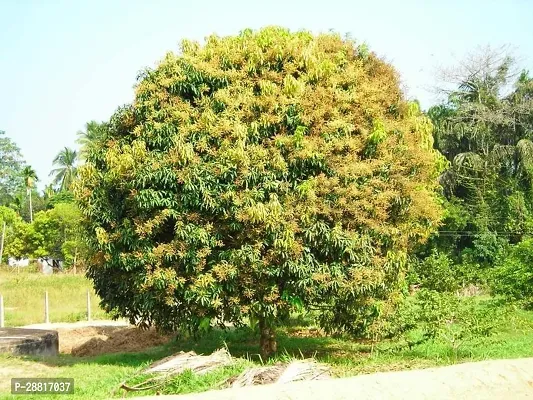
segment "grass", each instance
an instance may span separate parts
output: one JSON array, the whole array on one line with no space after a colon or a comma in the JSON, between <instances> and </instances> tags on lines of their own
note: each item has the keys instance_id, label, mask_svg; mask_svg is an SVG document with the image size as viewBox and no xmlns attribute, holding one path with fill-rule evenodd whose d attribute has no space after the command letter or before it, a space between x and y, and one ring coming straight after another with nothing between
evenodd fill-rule
<instances>
[{"instance_id":1,"label":"grass","mask_svg":"<svg viewBox=\"0 0 533 400\"><path fill-rule=\"evenodd\" d=\"M75 394L67 396L57 395L25 395L24 398L46 400L67 398L74 399L104 399L112 397L133 397L145 394L155 394L155 391L137 393L133 392L128 393L118 388L121 382L127 381L129 385L139 380L139 372L152 362L174 353L188 346L183 343L169 343L169 344L150 349L140 353L112 354L93 357L74 357L70 355L60 355L56 357L19 357L4 355L0 355L0 386L2 377L2 368L11 368L15 371L22 371L31 368L30 374L26 373L24 377L63 377L74 378L75 384ZM217 387L223 381L242 372L251 362L243 359L237 361L234 365L219 369L200 377L186 372L169 381L161 393L188 393L202 391ZM7 380L17 375L7 377L5 386L0 387L0 399L16 399L18 395L11 395Z\"/></svg>"},{"instance_id":2,"label":"grass","mask_svg":"<svg viewBox=\"0 0 533 400\"><path fill-rule=\"evenodd\" d=\"M199 392L220 387L223 381L238 374L249 366L261 364L257 351L257 336L250 328L221 330L216 328L200 339L185 338L141 353L119 354L79 358L67 355L50 358L41 358L0 356L0 365L22 370L31 366L36 373L29 376L70 377L75 379L76 394L71 399L100 399L114 397L127 397L160 393L162 394ZM491 359L533 357L533 312L517 310L489 337L474 337L463 342L456 352L447 343L439 340L429 341L411 348L398 347L396 341L383 341L372 348L369 344L347 339L317 336L317 331L311 326L294 326L279 330L279 355L268 363L312 357L331 366L333 374L340 377L384 371L412 369ZM151 362L179 351L193 351L206 354L225 346L238 359L235 365L216 370L204 376L199 376L186 372L167 381L164 387L140 393L126 393L117 389L120 383L126 380L128 384L139 383L144 377L138 373ZM0 389L0 398L9 399L8 388ZM45 400L63 397L39 395L34 398Z\"/></svg>"},{"instance_id":3,"label":"grass","mask_svg":"<svg viewBox=\"0 0 533 400\"><path fill-rule=\"evenodd\" d=\"M49 301L50 322L74 322L86 319L87 310L86 306L87 290L90 290L91 308L91 315L93 319L107 319L111 318L99 307L99 299L94 292L90 281L80 274L61 274L45 275L32 272L26 268L18 271L5 267L0 270L0 294L4 297L5 315L5 323L7 327L19 326L44 322L44 301L45 291L48 291Z\"/></svg>"},{"instance_id":4,"label":"grass","mask_svg":"<svg viewBox=\"0 0 533 400\"><path fill-rule=\"evenodd\" d=\"M214 329L199 339L181 338L168 344L137 353L113 354L91 357L75 357L67 354L47 358L0 355L0 399L16 398L9 394L9 378L18 376L49 377L67 377L75 379L75 394L67 397L39 395L34 397L41 400L66 398L77 399L96 399L127 397L160 393L165 394L198 392L221 387L221 383L250 366L262 364L258 353L258 334L249 328L223 330ZM412 369L491 359L533 357L533 312L514 308L511 312L501 313L495 312L496 327L491 336L466 336L459 346L454 348L443 339L431 340L409 347L400 340L386 340L372 346L364 341L358 341L343 337L323 337L310 320L302 317L293 319L287 327L278 330L278 356L270 360L269 363L312 357L330 366L333 374L340 377L384 371ZM52 321L84 318L86 289L91 285L82 275L60 275L46 276L24 273L17 274L0 272L0 289L6 301L6 307L17 307L6 314L8 324L17 325L40 322L42 318L42 292L49 290ZM209 354L222 347L226 347L237 360L234 365L218 369L203 376L197 376L187 371L168 380L163 387L139 393L126 393L117 387L124 381L131 385L148 377L139 373L152 362L179 351L194 351L200 354ZM93 293L93 315L100 319L106 316L97 308L97 300ZM476 307L481 307L491 301L488 296L475 298Z\"/></svg>"}]
</instances>

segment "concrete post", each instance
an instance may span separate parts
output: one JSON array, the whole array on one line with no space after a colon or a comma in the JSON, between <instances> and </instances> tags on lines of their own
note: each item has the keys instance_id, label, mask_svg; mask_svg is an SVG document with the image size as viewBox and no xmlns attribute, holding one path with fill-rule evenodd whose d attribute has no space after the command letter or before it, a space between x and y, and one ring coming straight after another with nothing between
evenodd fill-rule
<instances>
[{"instance_id":1,"label":"concrete post","mask_svg":"<svg viewBox=\"0 0 533 400\"><path fill-rule=\"evenodd\" d=\"M0 328L4 328L5 326L5 321L4 306L3 295L0 294Z\"/></svg>"},{"instance_id":2,"label":"concrete post","mask_svg":"<svg viewBox=\"0 0 533 400\"><path fill-rule=\"evenodd\" d=\"M49 316L49 306L48 295L48 291L45 291L45 323L50 323Z\"/></svg>"},{"instance_id":3,"label":"concrete post","mask_svg":"<svg viewBox=\"0 0 533 400\"><path fill-rule=\"evenodd\" d=\"M87 305L87 321L91 321L91 304L90 295L90 291L88 288L87 293L87 299L86 297Z\"/></svg>"},{"instance_id":4,"label":"concrete post","mask_svg":"<svg viewBox=\"0 0 533 400\"><path fill-rule=\"evenodd\" d=\"M6 228L6 223L5 220L3 224L2 235L0 245L0 266L2 263L3 256L4 244Z\"/></svg>"}]
</instances>

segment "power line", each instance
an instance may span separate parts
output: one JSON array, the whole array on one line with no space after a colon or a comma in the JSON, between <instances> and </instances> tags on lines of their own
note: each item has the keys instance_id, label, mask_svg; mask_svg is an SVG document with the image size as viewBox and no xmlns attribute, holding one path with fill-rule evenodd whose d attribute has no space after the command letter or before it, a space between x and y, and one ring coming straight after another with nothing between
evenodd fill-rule
<instances>
[{"instance_id":1,"label":"power line","mask_svg":"<svg viewBox=\"0 0 533 400\"><path fill-rule=\"evenodd\" d=\"M462 236L466 237L477 236L487 235L491 234L497 236L505 236L522 235L526 233L522 232L496 232L492 231L486 232L480 233L482 232L468 231L438 231L435 233L438 233L440 237L441 236Z\"/></svg>"}]
</instances>

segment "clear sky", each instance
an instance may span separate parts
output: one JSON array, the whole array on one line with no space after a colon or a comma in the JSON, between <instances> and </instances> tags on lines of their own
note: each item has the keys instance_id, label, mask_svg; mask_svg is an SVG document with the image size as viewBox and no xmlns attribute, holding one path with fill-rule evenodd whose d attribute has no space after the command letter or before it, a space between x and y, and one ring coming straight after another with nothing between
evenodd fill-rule
<instances>
[{"instance_id":1,"label":"clear sky","mask_svg":"<svg viewBox=\"0 0 533 400\"><path fill-rule=\"evenodd\" d=\"M333 30L342 34L349 33L357 40L366 41L370 48L393 64L399 71L410 96L419 99L425 109L435 101L433 94L426 89L435 83L435 69L441 65L450 65L478 46L512 44L522 59L521 66L533 71L533 0L388 0L321 0L205 1L153 0L0 0L0 128L19 145L27 162L35 168L41 181L39 187L48 182L54 156L65 146L75 147L76 132L89 120L106 120L118 106L131 101L137 72L147 66L153 66L168 51L177 50L178 42L184 38L201 40L212 32L221 35L235 34L246 27L257 28L268 25L280 25L294 30L307 29L316 33Z\"/></svg>"}]
</instances>

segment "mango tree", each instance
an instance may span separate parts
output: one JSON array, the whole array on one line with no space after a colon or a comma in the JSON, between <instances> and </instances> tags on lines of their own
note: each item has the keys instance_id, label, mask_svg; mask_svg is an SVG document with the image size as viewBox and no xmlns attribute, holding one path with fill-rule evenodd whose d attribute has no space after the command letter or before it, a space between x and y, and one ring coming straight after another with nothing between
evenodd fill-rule
<instances>
[{"instance_id":1,"label":"mango tree","mask_svg":"<svg viewBox=\"0 0 533 400\"><path fill-rule=\"evenodd\" d=\"M416 103L409 103L403 98L396 70L360 45L334 34L293 33L281 28L271 27L256 31L246 30L234 37L209 36L204 44L184 40L179 54L170 53L154 68L141 73L132 104L118 109L89 148L74 191L81 208L92 254L88 271L104 307L142 326L155 325L165 330L196 329L214 322L258 321L262 355L267 356L276 351L275 327L296 307L320 309L320 321L328 331L360 332L403 282L406 255L411 245L426 238L437 226L441 212L436 200L436 178L443 164L440 156L433 150L430 121L421 113Z\"/></svg>"}]
</instances>

